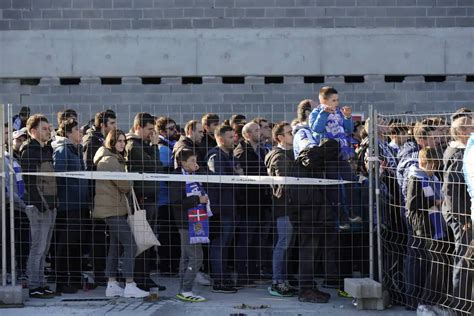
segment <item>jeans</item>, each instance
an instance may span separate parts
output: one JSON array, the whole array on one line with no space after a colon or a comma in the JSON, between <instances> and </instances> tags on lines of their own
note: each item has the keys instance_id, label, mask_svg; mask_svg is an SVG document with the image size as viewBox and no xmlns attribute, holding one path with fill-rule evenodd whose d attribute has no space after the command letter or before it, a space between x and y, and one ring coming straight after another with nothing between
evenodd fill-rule
<instances>
[{"instance_id":1,"label":"jeans","mask_svg":"<svg viewBox=\"0 0 474 316\"><path fill-rule=\"evenodd\" d=\"M135 256L137 249L134 238L127 220L127 216L114 216L112 217L105 218L110 237L109 249L106 262L106 277L118 277L119 254L122 253L121 259L122 263L122 276L125 278L129 278L133 277L134 269ZM123 248L123 252L120 252L121 248Z\"/></svg>"},{"instance_id":2,"label":"jeans","mask_svg":"<svg viewBox=\"0 0 474 316\"><path fill-rule=\"evenodd\" d=\"M179 233L181 238L181 254L179 271L180 277L180 293L184 292L188 292L192 291L192 289L196 275L200 268L202 264L203 260L203 252L201 244L190 244L189 235L189 231L186 229L179 229Z\"/></svg>"},{"instance_id":3,"label":"jeans","mask_svg":"<svg viewBox=\"0 0 474 316\"><path fill-rule=\"evenodd\" d=\"M49 251L56 215L56 210L46 210L45 212L41 212L36 208L27 208L26 211L30 224L30 241L31 239L29 256L27 264L27 272L29 287L32 289L46 285L44 277L45 260Z\"/></svg>"},{"instance_id":4,"label":"jeans","mask_svg":"<svg viewBox=\"0 0 474 316\"><path fill-rule=\"evenodd\" d=\"M240 279L249 279L253 280L258 278L259 272L257 266L260 261L259 246L259 228L260 224L258 214L252 215L246 213L246 208L239 210L241 214L238 215L235 234L235 256L234 260L236 264L236 270ZM252 211L257 211L259 207L255 207Z\"/></svg>"},{"instance_id":5,"label":"jeans","mask_svg":"<svg viewBox=\"0 0 474 316\"><path fill-rule=\"evenodd\" d=\"M136 257L135 264L135 271L134 275L135 277L136 283L142 286L154 285L155 284L149 275L153 267L154 268L158 261L158 256L155 250L155 247L151 247L140 254ZM158 228L158 208L156 203L146 203L140 206L146 210L146 214L147 220L155 234L158 238L157 226Z\"/></svg>"},{"instance_id":6,"label":"jeans","mask_svg":"<svg viewBox=\"0 0 474 316\"><path fill-rule=\"evenodd\" d=\"M212 279L219 281L223 281L229 278L230 274L227 268L228 253L229 247L228 247L234 236L235 224L234 220L232 215L221 215L220 222L213 222L218 225L217 230L218 230L215 234L211 234L210 257L212 272Z\"/></svg>"},{"instance_id":7,"label":"jeans","mask_svg":"<svg viewBox=\"0 0 474 316\"><path fill-rule=\"evenodd\" d=\"M293 235L293 226L288 216L282 216L277 218L277 227L278 239L275 247L273 251L273 258L272 262L273 270L273 282L278 283L287 280L286 269L286 265L287 251L291 243Z\"/></svg>"}]
</instances>

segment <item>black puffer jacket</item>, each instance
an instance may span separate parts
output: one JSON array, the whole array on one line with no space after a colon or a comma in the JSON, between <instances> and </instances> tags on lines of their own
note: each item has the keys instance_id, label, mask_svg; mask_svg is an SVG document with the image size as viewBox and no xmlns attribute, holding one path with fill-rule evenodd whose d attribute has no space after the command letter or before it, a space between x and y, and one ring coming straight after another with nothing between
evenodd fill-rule
<instances>
[{"instance_id":1,"label":"black puffer jacket","mask_svg":"<svg viewBox=\"0 0 474 316\"><path fill-rule=\"evenodd\" d=\"M243 170L244 175L251 176L267 176L267 170L264 162L266 151L264 147L262 146L257 149L259 153L257 153L248 141L242 141L234 150L234 156L236 161ZM267 206L271 204L271 195L270 188L265 185L240 185L238 192L237 201L240 206L246 206L249 208L257 208L263 206Z\"/></svg>"},{"instance_id":2,"label":"black puffer jacket","mask_svg":"<svg viewBox=\"0 0 474 316\"><path fill-rule=\"evenodd\" d=\"M159 154L158 145L151 145L148 141L144 141L135 134L131 133L127 135L127 142L125 150L125 157L128 172L155 173L159 173L162 172L162 165L159 158ZM156 199L159 192L159 182L151 181L135 181L133 187L138 199L141 203L156 203Z\"/></svg>"},{"instance_id":3,"label":"black puffer jacket","mask_svg":"<svg viewBox=\"0 0 474 316\"><path fill-rule=\"evenodd\" d=\"M444 162L443 183L442 191L443 191L444 198L442 206L442 212L447 224L457 230L463 226L471 222L471 200L467 190L467 186L464 178L463 167L463 158L465 149L464 145L457 142L450 143L445 152L443 158Z\"/></svg>"}]
</instances>

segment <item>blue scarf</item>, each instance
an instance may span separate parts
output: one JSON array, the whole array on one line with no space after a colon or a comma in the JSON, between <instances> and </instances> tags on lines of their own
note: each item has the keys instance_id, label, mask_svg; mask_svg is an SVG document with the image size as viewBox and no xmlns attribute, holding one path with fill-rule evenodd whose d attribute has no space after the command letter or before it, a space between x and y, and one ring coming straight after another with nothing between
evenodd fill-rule
<instances>
[{"instance_id":1,"label":"blue scarf","mask_svg":"<svg viewBox=\"0 0 474 316\"><path fill-rule=\"evenodd\" d=\"M423 191L424 197L428 198L432 198L435 200L443 200L444 198L442 192L442 183L434 174L431 178L422 170L415 166L411 166L410 169L409 177L414 176L421 180L422 184ZM445 221L439 208L435 206L429 209L428 211L430 222L434 232L431 237L437 240L440 240L446 237L447 226Z\"/></svg>"},{"instance_id":2,"label":"blue scarf","mask_svg":"<svg viewBox=\"0 0 474 316\"><path fill-rule=\"evenodd\" d=\"M206 243L210 243L209 236L209 218L213 215L210 207L210 203L205 204L199 204L195 207L187 210L189 227L188 227L190 240L190 244ZM186 195L187 197L192 196L208 196L204 189L201 183L197 182L185 182ZM183 168L182 171L183 175L189 175Z\"/></svg>"}]
</instances>

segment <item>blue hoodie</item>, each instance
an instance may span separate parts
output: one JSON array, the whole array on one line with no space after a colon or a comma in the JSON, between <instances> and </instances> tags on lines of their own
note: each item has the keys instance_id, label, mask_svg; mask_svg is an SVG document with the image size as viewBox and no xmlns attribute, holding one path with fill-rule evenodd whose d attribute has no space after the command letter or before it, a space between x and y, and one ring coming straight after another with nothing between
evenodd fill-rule
<instances>
[{"instance_id":1,"label":"blue hoodie","mask_svg":"<svg viewBox=\"0 0 474 316\"><path fill-rule=\"evenodd\" d=\"M300 152L304 149L308 147L318 146L319 144L314 137L308 125L303 123L304 124L297 124L293 129L293 136L294 134L293 145L294 156L296 160Z\"/></svg>"},{"instance_id":2,"label":"blue hoodie","mask_svg":"<svg viewBox=\"0 0 474 316\"><path fill-rule=\"evenodd\" d=\"M324 105L321 104L312 111L309 117L309 125L313 133L313 135L317 143L320 143L321 139L326 138L335 139L339 142L341 149L341 153L342 159L347 160L353 157L354 153L350 141L350 136L353 131L353 123L351 118L345 118L340 108L338 106L335 113L328 113L323 110Z\"/></svg>"},{"instance_id":3,"label":"blue hoodie","mask_svg":"<svg viewBox=\"0 0 474 316\"><path fill-rule=\"evenodd\" d=\"M418 159L419 147L417 143L413 141L409 141L403 145L398 154L398 158L399 160L396 171L397 181L401 189L403 198L405 198L407 189L408 181L408 176L409 168L413 165L418 166Z\"/></svg>"},{"instance_id":4,"label":"blue hoodie","mask_svg":"<svg viewBox=\"0 0 474 316\"><path fill-rule=\"evenodd\" d=\"M59 202L58 207L58 211L80 211L90 207L89 191L90 192L88 179L81 179L60 177L57 179L58 191L58 198ZM55 141L51 144L54 150L53 155L53 164L55 172L78 171L85 171L85 164L80 146L75 145L67 138L57 136Z\"/></svg>"}]
</instances>

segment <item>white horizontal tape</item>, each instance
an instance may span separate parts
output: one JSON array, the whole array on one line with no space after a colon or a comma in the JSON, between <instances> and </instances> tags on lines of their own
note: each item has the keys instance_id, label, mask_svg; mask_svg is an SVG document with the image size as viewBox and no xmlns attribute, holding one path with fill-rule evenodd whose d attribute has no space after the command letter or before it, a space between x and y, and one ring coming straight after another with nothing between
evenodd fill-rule
<instances>
[{"instance_id":1,"label":"white horizontal tape","mask_svg":"<svg viewBox=\"0 0 474 316\"><path fill-rule=\"evenodd\" d=\"M80 179L107 180L151 181L187 182L219 183L234 184L241 184L270 185L274 184L297 185L335 185L353 183L357 183L349 181L325 179L313 178L283 177L259 176L203 175L186 175L172 174L150 173L141 173L111 172L89 171L82 172L23 172L22 175L58 177L64 177Z\"/></svg>"}]
</instances>

